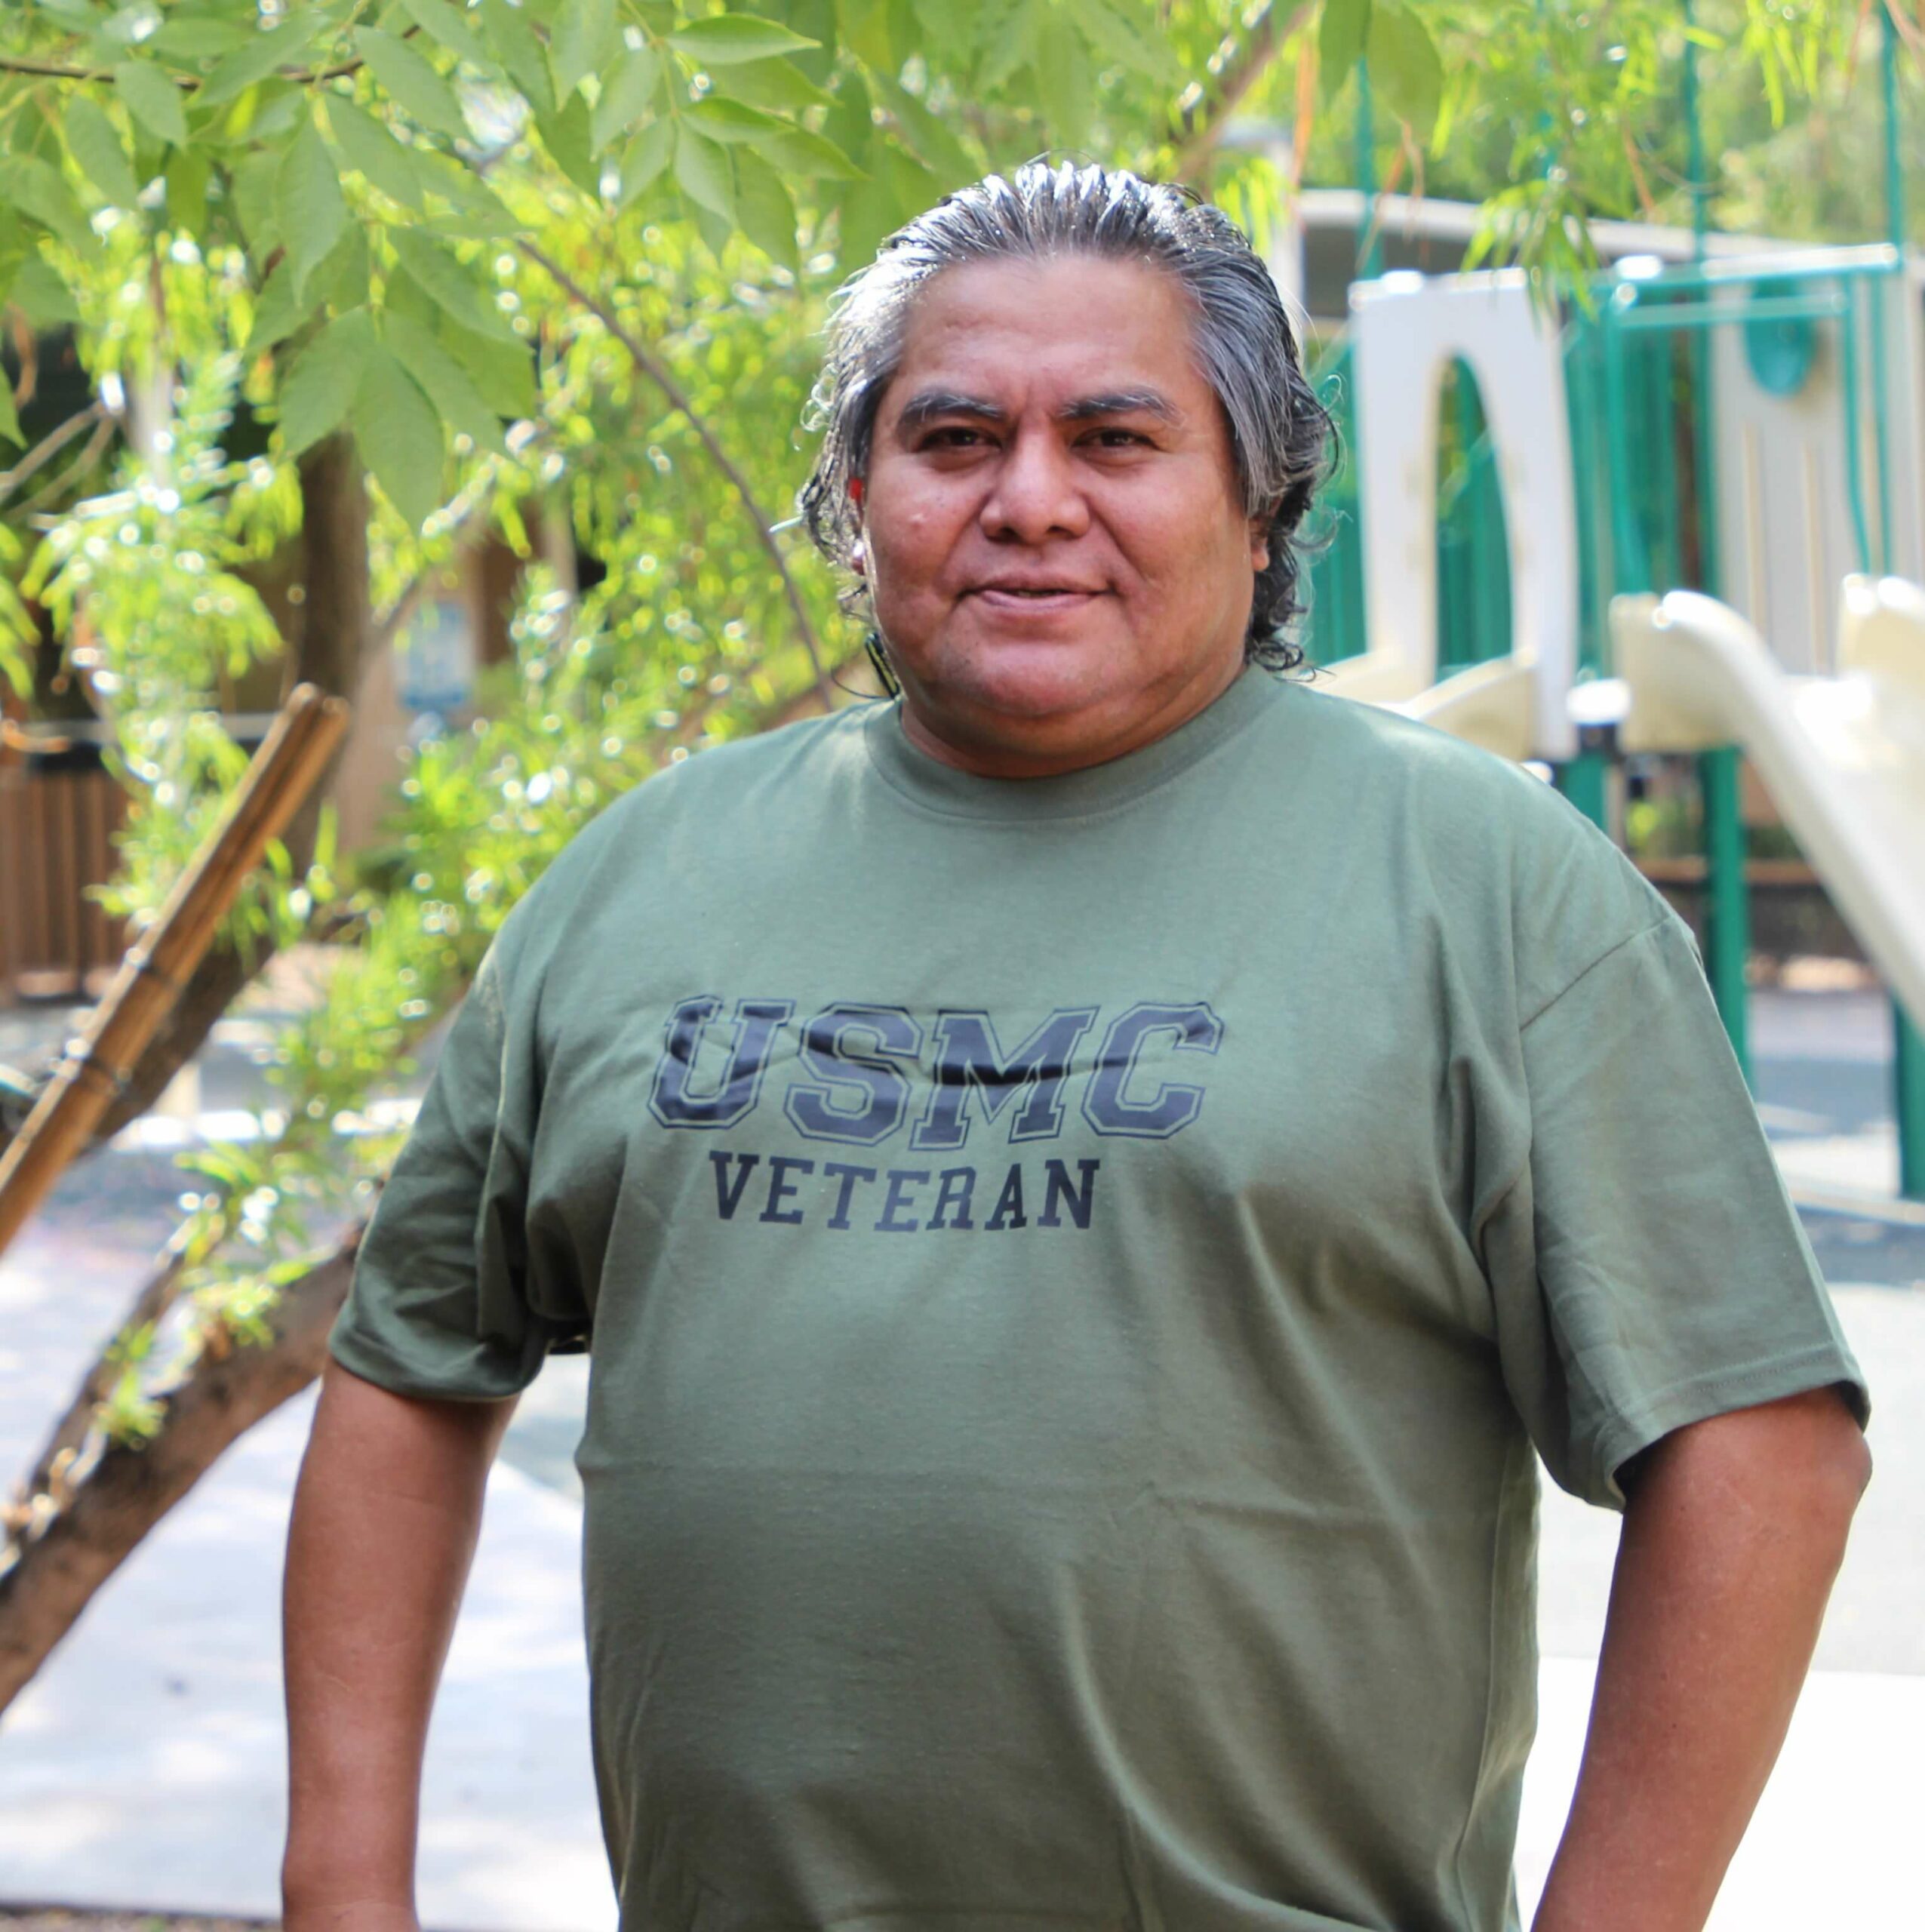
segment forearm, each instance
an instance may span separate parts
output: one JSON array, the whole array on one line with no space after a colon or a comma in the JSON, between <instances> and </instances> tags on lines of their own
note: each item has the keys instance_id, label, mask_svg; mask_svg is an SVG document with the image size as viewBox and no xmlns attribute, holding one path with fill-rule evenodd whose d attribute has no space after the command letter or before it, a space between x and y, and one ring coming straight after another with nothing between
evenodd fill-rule
<instances>
[{"instance_id":1,"label":"forearm","mask_svg":"<svg viewBox=\"0 0 1925 1932\"><path fill-rule=\"evenodd\" d=\"M1630 1492L1585 1752L1572 1813L1534 1926L1540 1932L1699 1932L1783 1741L1869 1463L1856 1426L1830 1390L1729 1414L1677 1432L1650 1451Z\"/></svg>"},{"instance_id":2,"label":"forearm","mask_svg":"<svg viewBox=\"0 0 1925 1932\"><path fill-rule=\"evenodd\" d=\"M325 1380L294 1503L284 1586L284 1626L290 1755L290 1823L283 1887L290 1932L342 1924L350 1909L356 1927L411 1924L420 1767L430 1709L478 1536L486 1472L513 1404L416 1401L395 1396L331 1366Z\"/></svg>"}]
</instances>

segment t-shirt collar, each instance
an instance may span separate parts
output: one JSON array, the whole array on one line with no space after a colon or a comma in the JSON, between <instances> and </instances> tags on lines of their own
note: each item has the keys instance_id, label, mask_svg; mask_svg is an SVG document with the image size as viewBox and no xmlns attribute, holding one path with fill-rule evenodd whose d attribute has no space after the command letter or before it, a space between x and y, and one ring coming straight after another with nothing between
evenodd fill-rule
<instances>
[{"instance_id":1,"label":"t-shirt collar","mask_svg":"<svg viewBox=\"0 0 1925 1932\"><path fill-rule=\"evenodd\" d=\"M873 765L886 783L917 803L946 815L1016 823L1064 819L1103 813L1132 802L1197 764L1241 731L1281 694L1279 681L1259 667L1247 666L1219 697L1173 731L1122 757L1050 777L998 779L968 772L937 759L915 746L903 728L901 699L873 703L864 722L864 737Z\"/></svg>"}]
</instances>

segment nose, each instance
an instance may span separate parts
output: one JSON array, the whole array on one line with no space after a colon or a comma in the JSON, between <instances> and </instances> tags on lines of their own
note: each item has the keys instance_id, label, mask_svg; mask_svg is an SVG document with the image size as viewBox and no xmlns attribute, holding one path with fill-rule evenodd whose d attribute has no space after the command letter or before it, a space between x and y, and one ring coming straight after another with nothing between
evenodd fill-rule
<instances>
[{"instance_id":1,"label":"nose","mask_svg":"<svg viewBox=\"0 0 1925 1932\"><path fill-rule=\"evenodd\" d=\"M1090 512L1069 454L1052 430L1022 425L1007 445L979 512L981 528L991 540L1038 546L1051 540L1081 536L1089 528Z\"/></svg>"}]
</instances>

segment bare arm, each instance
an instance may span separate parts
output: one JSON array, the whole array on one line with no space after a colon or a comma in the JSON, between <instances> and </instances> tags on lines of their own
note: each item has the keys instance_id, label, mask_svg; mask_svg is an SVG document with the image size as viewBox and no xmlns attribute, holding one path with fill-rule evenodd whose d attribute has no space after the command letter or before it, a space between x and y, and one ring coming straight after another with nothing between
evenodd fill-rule
<instances>
[{"instance_id":1,"label":"bare arm","mask_svg":"<svg viewBox=\"0 0 1925 1932\"><path fill-rule=\"evenodd\" d=\"M514 1405L512 1402L423 1401L398 1396L330 1364L294 1499L284 1586L284 1625L290 1749L290 1829L282 1877L287 1932L407 1932L414 1926L414 1884L420 1768L429 1714L478 1534L485 1475Z\"/></svg>"},{"instance_id":2,"label":"bare arm","mask_svg":"<svg viewBox=\"0 0 1925 1932\"><path fill-rule=\"evenodd\" d=\"M1710 1419L1667 1435L1640 1459L1628 1497L1587 1741L1573 1808L1535 1924L1535 1932L1700 1932L1786 1733L1871 1462L1860 1432L1834 1390L1824 1389Z\"/></svg>"}]
</instances>

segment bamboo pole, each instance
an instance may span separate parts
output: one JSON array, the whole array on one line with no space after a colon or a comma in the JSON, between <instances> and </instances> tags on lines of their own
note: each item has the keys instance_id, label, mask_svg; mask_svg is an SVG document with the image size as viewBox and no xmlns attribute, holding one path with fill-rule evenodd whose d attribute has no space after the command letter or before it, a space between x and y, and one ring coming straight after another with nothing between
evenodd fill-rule
<instances>
[{"instance_id":1,"label":"bamboo pole","mask_svg":"<svg viewBox=\"0 0 1925 1932\"><path fill-rule=\"evenodd\" d=\"M19 1134L0 1158L0 1254L5 1251L90 1137L94 1127L118 1093L214 939L220 921L272 839L290 820L317 781L348 721L348 704L305 682L293 690L219 822L176 884L152 927L129 951L82 1037L75 1042Z\"/></svg>"}]
</instances>

